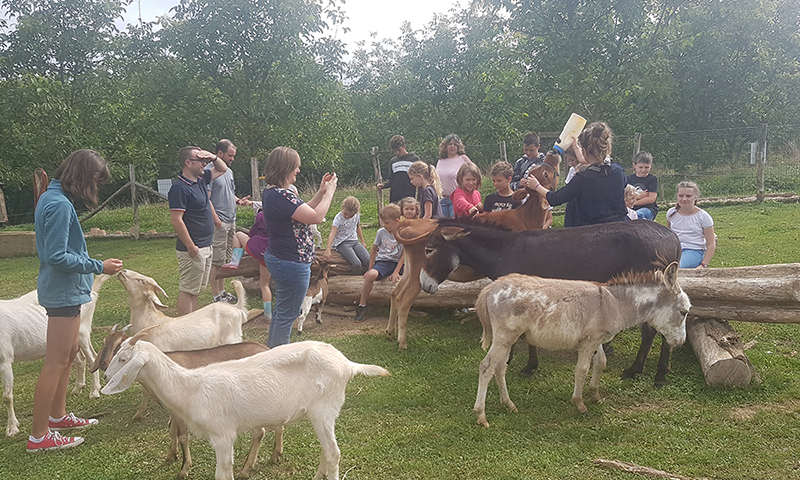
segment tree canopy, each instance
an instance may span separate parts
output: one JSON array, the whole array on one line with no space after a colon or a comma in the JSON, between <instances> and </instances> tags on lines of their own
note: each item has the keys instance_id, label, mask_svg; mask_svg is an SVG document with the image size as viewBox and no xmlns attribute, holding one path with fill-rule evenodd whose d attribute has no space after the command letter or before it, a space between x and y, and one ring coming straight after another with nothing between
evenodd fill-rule
<instances>
[{"instance_id":1,"label":"tree canopy","mask_svg":"<svg viewBox=\"0 0 800 480\"><path fill-rule=\"evenodd\" d=\"M347 152L365 152L376 145L386 150L390 136L403 133L408 143L434 161L439 139L456 131L470 145L489 145L504 140L517 142L526 130L557 132L571 112L609 123L617 133L689 131L783 123L800 115L800 3L790 0L556 0L473 0L469 5L432 18L423 29L413 30L408 23L395 37L362 44L349 53L332 32L346 25L347 3L337 0L183 0L163 19L118 30L115 24L131 0L0 0L6 18L0 21L0 132L0 179L6 186L11 211L32 211L32 201L25 196L34 167L52 170L72 149L95 148L111 161L116 178L123 179L129 163L135 163L142 179L173 177L177 149L190 144L210 148L219 138L229 138L237 145L240 158L264 158L273 147L286 144L300 151L307 174L336 169L351 181L371 175L369 162L353 162ZM707 162L739 152L751 138L735 135L697 152L694 162ZM660 145L674 169L687 162L667 134ZM233 170L249 178L247 161L238 161Z\"/></svg>"}]
</instances>

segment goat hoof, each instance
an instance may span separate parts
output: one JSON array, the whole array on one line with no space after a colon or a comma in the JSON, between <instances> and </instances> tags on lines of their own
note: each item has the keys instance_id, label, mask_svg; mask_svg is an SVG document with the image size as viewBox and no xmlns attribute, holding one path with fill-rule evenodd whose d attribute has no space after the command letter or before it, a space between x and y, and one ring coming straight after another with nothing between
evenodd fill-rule
<instances>
[{"instance_id":1,"label":"goat hoof","mask_svg":"<svg viewBox=\"0 0 800 480\"><path fill-rule=\"evenodd\" d=\"M477 424L486 428L489 428L489 424L485 418L480 418L477 420Z\"/></svg>"}]
</instances>

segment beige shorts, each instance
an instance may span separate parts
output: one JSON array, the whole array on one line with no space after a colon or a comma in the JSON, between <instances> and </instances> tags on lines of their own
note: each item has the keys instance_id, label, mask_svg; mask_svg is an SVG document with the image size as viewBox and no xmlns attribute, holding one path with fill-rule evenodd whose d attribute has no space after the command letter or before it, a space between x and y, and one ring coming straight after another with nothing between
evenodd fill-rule
<instances>
[{"instance_id":1,"label":"beige shorts","mask_svg":"<svg viewBox=\"0 0 800 480\"><path fill-rule=\"evenodd\" d=\"M190 258L187 252L180 251L176 251L180 274L179 291L193 295L197 295L207 287L210 275L212 254L212 246L199 248L199 254L193 258Z\"/></svg>"},{"instance_id":2,"label":"beige shorts","mask_svg":"<svg viewBox=\"0 0 800 480\"><path fill-rule=\"evenodd\" d=\"M233 249L233 241L236 230L236 222L228 223L223 222L219 228L215 228L212 241L213 245L213 252L212 265L216 266L220 266L230 261Z\"/></svg>"}]
</instances>

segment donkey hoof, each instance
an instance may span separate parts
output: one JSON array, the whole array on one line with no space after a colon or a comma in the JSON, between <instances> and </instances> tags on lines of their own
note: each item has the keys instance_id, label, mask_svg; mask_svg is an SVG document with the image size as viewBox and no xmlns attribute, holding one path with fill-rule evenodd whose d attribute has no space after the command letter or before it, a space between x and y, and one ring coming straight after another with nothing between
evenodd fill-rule
<instances>
[{"instance_id":1,"label":"donkey hoof","mask_svg":"<svg viewBox=\"0 0 800 480\"><path fill-rule=\"evenodd\" d=\"M665 377L661 379L657 378L654 382L654 388L661 388L669 384Z\"/></svg>"},{"instance_id":2,"label":"donkey hoof","mask_svg":"<svg viewBox=\"0 0 800 480\"><path fill-rule=\"evenodd\" d=\"M624 370L621 376L621 379L634 379L640 372L629 368Z\"/></svg>"}]
</instances>

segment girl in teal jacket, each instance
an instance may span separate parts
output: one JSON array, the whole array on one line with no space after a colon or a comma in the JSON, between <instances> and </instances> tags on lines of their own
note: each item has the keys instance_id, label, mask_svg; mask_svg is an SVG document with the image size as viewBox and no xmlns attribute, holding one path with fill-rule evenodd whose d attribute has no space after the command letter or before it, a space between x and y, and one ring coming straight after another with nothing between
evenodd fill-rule
<instances>
[{"instance_id":1,"label":"girl in teal jacket","mask_svg":"<svg viewBox=\"0 0 800 480\"><path fill-rule=\"evenodd\" d=\"M67 448L83 443L83 437L61 437L59 430L82 428L97 423L97 419L84 419L66 413L66 395L72 363L77 355L81 305L89 302L94 273L116 274L122 267L122 261L117 259L96 260L89 257L80 224L72 201L80 199L90 206L97 205L99 185L106 182L110 176L106 161L96 152L91 150L78 150L67 157L56 171L46 191L40 198L35 210L36 246L40 261L37 289L39 303L47 310L48 318L46 356L35 388L32 432L27 443L27 452L34 452Z\"/></svg>"}]
</instances>

